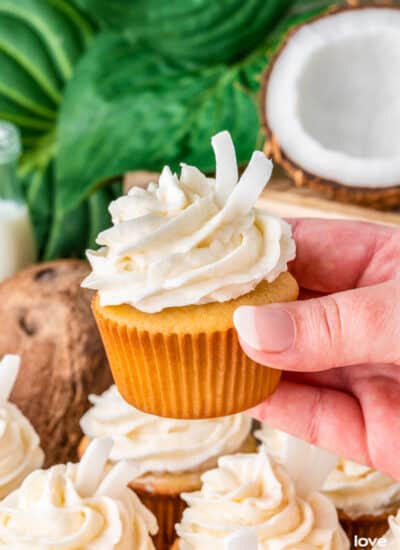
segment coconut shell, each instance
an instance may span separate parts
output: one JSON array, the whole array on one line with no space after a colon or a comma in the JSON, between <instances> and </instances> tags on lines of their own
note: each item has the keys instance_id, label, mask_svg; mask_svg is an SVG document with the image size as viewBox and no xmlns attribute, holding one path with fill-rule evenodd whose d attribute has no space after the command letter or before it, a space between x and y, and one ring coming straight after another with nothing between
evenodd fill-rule
<instances>
[{"instance_id":1,"label":"coconut shell","mask_svg":"<svg viewBox=\"0 0 400 550\"><path fill-rule=\"evenodd\" d=\"M331 8L324 13L291 28L284 40L279 47L268 67L262 76L262 85L260 91L259 105L262 130L266 137L264 150L267 156L272 157L275 163L281 166L293 180L297 187L307 187L328 198L336 201L371 207L382 210L392 209L400 206L400 185L383 188L369 188L349 186L338 181L324 179L303 169L287 155L280 145L278 136L274 134L270 128L265 107L265 103L270 77L275 63L291 38L302 26L337 13L350 10L370 8L387 8L400 9L400 6L387 1L365 4L359 4L355 1L350 2L345 6Z\"/></svg>"},{"instance_id":2,"label":"coconut shell","mask_svg":"<svg viewBox=\"0 0 400 550\"><path fill-rule=\"evenodd\" d=\"M88 263L78 260L60 260L30 267L0 284L0 357L7 353L18 354L22 357L21 369L11 399L29 419L39 434L46 457L46 466L77 459L77 447L81 437L79 420L89 406L88 393L102 393L112 382L103 347L90 308L90 302L93 296L92 291L80 289L80 283L89 272Z\"/></svg>"}]
</instances>

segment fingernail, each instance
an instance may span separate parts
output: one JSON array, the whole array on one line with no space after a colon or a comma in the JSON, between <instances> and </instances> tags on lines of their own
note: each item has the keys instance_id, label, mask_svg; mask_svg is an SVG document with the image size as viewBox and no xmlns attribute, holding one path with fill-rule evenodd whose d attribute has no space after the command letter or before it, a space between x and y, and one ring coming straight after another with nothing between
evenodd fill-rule
<instances>
[{"instance_id":1,"label":"fingernail","mask_svg":"<svg viewBox=\"0 0 400 550\"><path fill-rule=\"evenodd\" d=\"M248 345L257 350L268 352L282 352L290 348L294 341L295 334L294 323L290 315L285 310L266 307L243 306L237 309L234 314L234 324L240 336Z\"/></svg>"}]
</instances>

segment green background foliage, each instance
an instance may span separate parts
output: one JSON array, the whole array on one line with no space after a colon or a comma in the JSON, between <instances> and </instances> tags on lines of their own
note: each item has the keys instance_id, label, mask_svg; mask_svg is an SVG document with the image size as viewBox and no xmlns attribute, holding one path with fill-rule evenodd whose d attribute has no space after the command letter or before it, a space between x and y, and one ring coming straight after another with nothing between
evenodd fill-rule
<instances>
[{"instance_id":1,"label":"green background foliage","mask_svg":"<svg viewBox=\"0 0 400 550\"><path fill-rule=\"evenodd\" d=\"M121 190L118 179L125 171L137 169L160 170L165 163L178 170L180 162L192 163L208 173L215 167L209 141L213 134L223 129L231 131L236 145L239 162L245 164L254 148L261 147L257 100L261 74L275 49L290 28L327 8L332 3L326 0L228 0L221 2L210 0L20 0L0 0L0 118L12 121L21 129L24 151L19 170L34 223L41 257L45 259L82 255L87 247L93 246L97 233L110 224L107 205Z\"/></svg>"}]
</instances>

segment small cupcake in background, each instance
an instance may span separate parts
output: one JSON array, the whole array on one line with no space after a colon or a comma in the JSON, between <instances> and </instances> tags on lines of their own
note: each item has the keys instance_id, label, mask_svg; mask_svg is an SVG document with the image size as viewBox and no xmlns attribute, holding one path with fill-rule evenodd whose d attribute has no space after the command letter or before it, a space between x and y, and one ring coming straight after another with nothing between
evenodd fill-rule
<instances>
[{"instance_id":1,"label":"small cupcake in background","mask_svg":"<svg viewBox=\"0 0 400 550\"><path fill-rule=\"evenodd\" d=\"M93 442L88 448L81 462L77 464L57 465L45 470L37 470L29 475L18 489L0 502L0 549L40 550L155 550L150 535L157 531L157 522L151 512L147 510L134 493L126 485L135 468L134 464L127 462L120 463L109 470L105 468L112 444L111 440L104 439Z\"/></svg>"},{"instance_id":2,"label":"small cupcake in background","mask_svg":"<svg viewBox=\"0 0 400 550\"><path fill-rule=\"evenodd\" d=\"M381 537L388 529L388 520L391 515L396 514L400 506L400 483L395 481L386 475L366 466L360 465L348 460L341 459L337 467L327 479L323 488L326 495L332 500L339 511L340 521L352 541L355 535L368 538Z\"/></svg>"},{"instance_id":3,"label":"small cupcake in background","mask_svg":"<svg viewBox=\"0 0 400 550\"><path fill-rule=\"evenodd\" d=\"M174 550L224 550L228 547L247 550L247 545L238 544L234 547L236 534L243 528L251 529L255 532L258 545L256 550L291 550L303 548L309 550L348 550L351 546L339 523L335 508L329 499L315 490L311 463L310 478L303 483L297 484L282 465L274 462L263 452L249 454L239 454L220 458L217 468L206 473L202 477L203 484L200 491L182 495L188 506L176 528L179 539L175 544ZM297 472L297 481L301 481L305 474L303 457L299 456L297 466L302 463ZM322 471L327 470L321 462Z\"/></svg>"},{"instance_id":4,"label":"small cupcake in background","mask_svg":"<svg viewBox=\"0 0 400 550\"><path fill-rule=\"evenodd\" d=\"M201 420L193 421L166 419L145 414L126 403L122 398L116 386L112 386L100 396L89 396L93 407L81 418L81 425L84 435L80 448L80 456L92 439L106 437L112 437L113 443L109 460L110 464L125 460L134 460L138 468L137 477L130 480L129 486L136 492L143 502L157 517L160 529L155 539L156 548L162 548L172 543L175 537L175 523L180 520L185 504L180 497L180 493L199 490L201 486L201 475L207 470L215 467L219 456L239 452L253 452L256 448L256 443L251 433L251 419L243 414L209 420Z\"/></svg>"},{"instance_id":5,"label":"small cupcake in background","mask_svg":"<svg viewBox=\"0 0 400 550\"><path fill-rule=\"evenodd\" d=\"M29 421L16 406L9 402L9 398L19 372L20 358L14 355L6 355L0 363L0 500L19 487L28 474L44 464L44 454L40 446L39 437Z\"/></svg>"},{"instance_id":6,"label":"small cupcake in background","mask_svg":"<svg viewBox=\"0 0 400 550\"><path fill-rule=\"evenodd\" d=\"M376 550L384 548L386 550L400 550L400 509L396 516L391 516L388 521L389 525L389 529L383 536L376 540L372 550Z\"/></svg>"},{"instance_id":7,"label":"small cupcake in background","mask_svg":"<svg viewBox=\"0 0 400 550\"><path fill-rule=\"evenodd\" d=\"M159 416L190 419L220 417L244 411L265 400L275 390L280 378L280 371L257 364L242 351L233 321L234 312L240 306L285 302L297 299L299 286L287 270L288 264L296 255L290 225L281 219L254 207L272 173L272 164L260 150L254 152L246 169L240 177L233 143L229 132L222 132L211 138L216 160L216 177L208 178L193 166L183 164L180 178L165 166L157 183L151 183L147 189L136 187L110 205L113 226L99 234L97 242L102 248L87 253L93 272L83 281L83 286L98 291L93 303L93 309L106 350L115 381L125 399L140 410Z\"/></svg>"},{"instance_id":8,"label":"small cupcake in background","mask_svg":"<svg viewBox=\"0 0 400 550\"><path fill-rule=\"evenodd\" d=\"M323 484L322 492L332 500L338 510L340 521L352 542L355 536L373 538L382 536L388 528L388 519L390 515L395 514L400 507L400 483L395 481L386 475L375 470L368 466L360 465L345 459L339 459L335 469L329 475ZM285 463L285 451L287 442L293 439L289 434L272 428L263 423L261 430L257 431L255 435L265 445L266 451L278 461Z\"/></svg>"}]
</instances>

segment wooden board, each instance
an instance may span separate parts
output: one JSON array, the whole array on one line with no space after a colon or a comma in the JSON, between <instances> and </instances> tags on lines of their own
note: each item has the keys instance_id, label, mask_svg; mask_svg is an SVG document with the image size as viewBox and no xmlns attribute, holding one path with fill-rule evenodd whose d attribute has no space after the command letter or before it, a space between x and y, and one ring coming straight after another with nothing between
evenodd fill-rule
<instances>
[{"instance_id":1,"label":"wooden board","mask_svg":"<svg viewBox=\"0 0 400 550\"><path fill-rule=\"evenodd\" d=\"M384 212L368 208L345 204L321 198L311 191L307 189L294 187L291 182L287 179L278 178L271 181L263 193L259 201L258 205L263 208L281 216L286 218L295 217L316 217L340 219L352 219L378 223L395 226L400 226L400 212Z\"/></svg>"}]
</instances>

